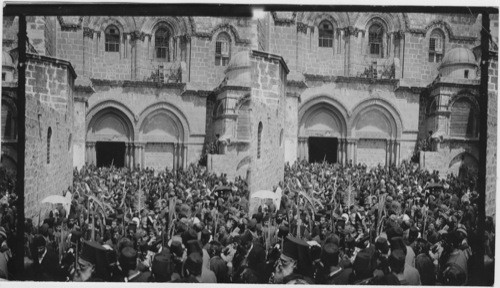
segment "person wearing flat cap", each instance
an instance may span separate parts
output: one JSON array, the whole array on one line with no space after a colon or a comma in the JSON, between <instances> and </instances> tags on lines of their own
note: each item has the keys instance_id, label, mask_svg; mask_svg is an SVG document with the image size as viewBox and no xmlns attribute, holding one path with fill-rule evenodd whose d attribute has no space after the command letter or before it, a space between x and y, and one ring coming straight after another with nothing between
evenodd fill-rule
<instances>
[{"instance_id":1,"label":"person wearing flat cap","mask_svg":"<svg viewBox=\"0 0 500 288\"><path fill-rule=\"evenodd\" d=\"M273 282L277 284L314 284L307 271L311 270L312 266L312 261L310 260L309 249L307 242L292 236L288 235L284 241L282 252L275 268Z\"/></svg>"}]
</instances>

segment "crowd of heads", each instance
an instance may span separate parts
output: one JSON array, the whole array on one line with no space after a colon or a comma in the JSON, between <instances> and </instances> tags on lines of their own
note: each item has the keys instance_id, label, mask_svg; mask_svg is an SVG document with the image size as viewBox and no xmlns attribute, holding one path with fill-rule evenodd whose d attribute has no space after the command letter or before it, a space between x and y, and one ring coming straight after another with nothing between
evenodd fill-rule
<instances>
[{"instance_id":1,"label":"crowd of heads","mask_svg":"<svg viewBox=\"0 0 500 288\"><path fill-rule=\"evenodd\" d=\"M71 198L71 206L55 205L49 213L34 221L27 219L25 233L26 280L85 281L249 283L382 284L465 284L469 280L471 255L483 244L489 264L494 260L494 231L492 218L487 219L485 240L477 244L477 209L476 175L467 171L458 176L451 174L442 179L437 172L430 173L407 161L397 166L368 167L363 165L296 162L285 166L285 178L273 188L282 192L279 200L263 199L255 205L250 205L248 186L244 178L227 179L226 175L216 175L197 165L175 171L86 166L74 172L74 185L66 192ZM14 225L12 201L2 204L0 241L6 247L13 247ZM0 278L8 278L8 267L3 268L0 260Z\"/></svg>"}]
</instances>

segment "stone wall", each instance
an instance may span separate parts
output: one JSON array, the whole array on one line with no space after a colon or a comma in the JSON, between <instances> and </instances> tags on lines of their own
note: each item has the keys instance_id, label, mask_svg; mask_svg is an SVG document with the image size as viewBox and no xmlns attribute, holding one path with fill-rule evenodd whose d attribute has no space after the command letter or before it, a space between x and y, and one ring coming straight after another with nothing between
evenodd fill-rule
<instances>
[{"instance_id":1,"label":"stone wall","mask_svg":"<svg viewBox=\"0 0 500 288\"><path fill-rule=\"evenodd\" d=\"M49 16L43 18L45 18L45 28L44 32L45 46L45 55L47 56L56 57L56 28L57 30L56 21L56 17L47 17Z\"/></svg>"},{"instance_id":2,"label":"stone wall","mask_svg":"<svg viewBox=\"0 0 500 288\"><path fill-rule=\"evenodd\" d=\"M402 86L413 86L424 87L432 82L437 76L439 63L429 62L428 56L430 35L434 29L440 29L445 36L444 43L444 52L456 47L466 47L471 49L479 43L480 17L472 15L447 14L437 15L432 14L400 13L355 13L325 12L321 13L311 12L276 12L270 19L269 51L283 57L290 69L313 75L358 76L364 73L365 69L376 63L379 76L385 70L389 71L394 63L395 78L404 80ZM381 18L385 24L384 40L382 44L383 57L374 57L368 53L368 28L367 23L374 18ZM328 20L333 24L334 32L332 47L319 47L319 24L324 20ZM265 34L259 34L261 43L265 41Z\"/></svg>"},{"instance_id":3,"label":"stone wall","mask_svg":"<svg viewBox=\"0 0 500 288\"><path fill-rule=\"evenodd\" d=\"M74 116L72 141L73 143L72 147L73 153L73 167L80 169L85 165L86 131L86 118L87 104L86 100L80 98L79 92L75 95Z\"/></svg>"},{"instance_id":4,"label":"stone wall","mask_svg":"<svg viewBox=\"0 0 500 288\"><path fill-rule=\"evenodd\" d=\"M472 169L476 169L480 163L478 161L479 156L478 147L478 140L473 141L471 140L467 141L463 140L447 140L444 142L438 144L438 152L422 151L420 154L420 164L421 168L431 171L438 170L440 177L445 178L447 174L453 174L458 175L458 170L463 162ZM460 159L464 155L464 160Z\"/></svg>"},{"instance_id":5,"label":"stone wall","mask_svg":"<svg viewBox=\"0 0 500 288\"><path fill-rule=\"evenodd\" d=\"M488 73L489 77L488 92L488 109L487 148L486 179L486 215L496 217L496 209L497 177L497 142L498 96L498 51L493 51L490 55L490 65ZM498 14L495 15L491 14L491 33L494 35L498 35Z\"/></svg>"},{"instance_id":6,"label":"stone wall","mask_svg":"<svg viewBox=\"0 0 500 288\"><path fill-rule=\"evenodd\" d=\"M39 213L43 216L51 208L50 204L41 204L40 201L47 196L55 194L61 195L72 185L73 175L73 167L71 143L71 136L73 128L73 85L76 75L71 65L67 62L48 57L38 56L28 54L26 77L26 124L25 128L26 138L25 165L25 214L27 218L34 218L36 224ZM49 128L52 132L49 138Z\"/></svg>"},{"instance_id":7,"label":"stone wall","mask_svg":"<svg viewBox=\"0 0 500 288\"><path fill-rule=\"evenodd\" d=\"M252 129L250 144L250 152L253 158L250 169L251 173L249 187L250 193L262 190L273 190L284 177L284 144L283 137L279 136L284 134L285 124L286 98L285 92L286 86L286 78L289 71L282 58L278 56L258 51L253 51L251 59L252 95ZM259 144L259 124L262 123L262 130Z\"/></svg>"},{"instance_id":8,"label":"stone wall","mask_svg":"<svg viewBox=\"0 0 500 288\"><path fill-rule=\"evenodd\" d=\"M46 43L45 39L46 31L46 26L45 17L41 16L26 16L27 26L27 34L29 42L39 55L46 55Z\"/></svg>"}]
</instances>

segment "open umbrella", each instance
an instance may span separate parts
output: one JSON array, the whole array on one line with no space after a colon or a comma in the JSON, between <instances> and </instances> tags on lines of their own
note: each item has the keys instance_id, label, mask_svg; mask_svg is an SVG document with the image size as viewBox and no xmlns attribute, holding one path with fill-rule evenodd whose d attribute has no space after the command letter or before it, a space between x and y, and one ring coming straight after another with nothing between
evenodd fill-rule
<instances>
[{"instance_id":1,"label":"open umbrella","mask_svg":"<svg viewBox=\"0 0 500 288\"><path fill-rule=\"evenodd\" d=\"M71 204L71 199L65 197L61 195L52 195L48 196L41 201L41 203L45 203L58 204L58 203L63 204Z\"/></svg>"},{"instance_id":2,"label":"open umbrella","mask_svg":"<svg viewBox=\"0 0 500 288\"><path fill-rule=\"evenodd\" d=\"M276 196L280 196L275 193L271 191L267 190L262 190L255 192L251 194L251 198L268 199L274 199L278 197Z\"/></svg>"}]
</instances>

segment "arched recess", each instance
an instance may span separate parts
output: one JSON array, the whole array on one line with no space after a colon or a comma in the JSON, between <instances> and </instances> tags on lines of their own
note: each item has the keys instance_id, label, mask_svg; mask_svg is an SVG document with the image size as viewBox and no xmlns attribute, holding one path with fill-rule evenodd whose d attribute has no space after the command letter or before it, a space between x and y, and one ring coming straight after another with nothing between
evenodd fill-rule
<instances>
[{"instance_id":1,"label":"arched recess","mask_svg":"<svg viewBox=\"0 0 500 288\"><path fill-rule=\"evenodd\" d=\"M17 152L15 147L6 147L4 144L2 147L1 163L2 167L15 173L17 168Z\"/></svg>"},{"instance_id":2,"label":"arched recess","mask_svg":"<svg viewBox=\"0 0 500 288\"><path fill-rule=\"evenodd\" d=\"M450 100L448 107L448 111L450 111L449 128L448 130L451 137L460 137L473 138L478 136L479 110L479 105L475 96L467 91L460 92Z\"/></svg>"},{"instance_id":3,"label":"arched recess","mask_svg":"<svg viewBox=\"0 0 500 288\"><path fill-rule=\"evenodd\" d=\"M143 134L143 129L145 126L145 121L155 115L159 115L160 114L171 119L176 126L180 131L179 141L184 142L188 142L190 131L189 122L188 124L187 118L182 111L175 106L169 103L165 102L160 102L149 106L142 111L139 115L137 125L140 129L139 138L140 141L144 141Z\"/></svg>"},{"instance_id":4,"label":"arched recess","mask_svg":"<svg viewBox=\"0 0 500 288\"><path fill-rule=\"evenodd\" d=\"M478 161L477 157L472 154L468 152L462 152L453 157L449 164L448 169L448 173L452 173L456 175L460 175L460 173L464 173L468 170L472 172L473 171L477 171L479 162Z\"/></svg>"},{"instance_id":5,"label":"arched recess","mask_svg":"<svg viewBox=\"0 0 500 288\"><path fill-rule=\"evenodd\" d=\"M390 137L394 139L400 139L403 129L403 125L399 111L389 102L382 98L370 98L360 103L352 110L349 127L351 127L351 132L354 138L354 131L358 122L365 113L370 111L374 109L379 112L390 125L391 130Z\"/></svg>"},{"instance_id":6,"label":"arched recess","mask_svg":"<svg viewBox=\"0 0 500 288\"><path fill-rule=\"evenodd\" d=\"M395 164L399 163L400 145L400 140L403 128L400 113L389 103L381 98L377 99L372 98L364 101L357 105L353 110L352 116L349 126L351 130L351 134L354 140L353 155L352 159L354 163L362 163L371 166L375 166L379 164Z\"/></svg>"},{"instance_id":7,"label":"arched recess","mask_svg":"<svg viewBox=\"0 0 500 288\"><path fill-rule=\"evenodd\" d=\"M358 17L354 22L354 27L362 30L366 30L370 23L375 19L379 19L379 21L383 23L387 29L387 33L389 33L402 30L402 31L406 30L406 24L402 13L361 13Z\"/></svg>"},{"instance_id":8,"label":"arched recess","mask_svg":"<svg viewBox=\"0 0 500 288\"><path fill-rule=\"evenodd\" d=\"M139 131L139 140L144 146L142 157L142 165L157 170L163 170L166 168L170 170L187 166L187 148L186 144L189 138L189 127L187 119L179 109L168 103L164 102L152 105L143 110L140 115L138 123Z\"/></svg>"},{"instance_id":9,"label":"arched recess","mask_svg":"<svg viewBox=\"0 0 500 288\"><path fill-rule=\"evenodd\" d=\"M136 117L132 111L127 107L121 103L113 100L109 100L98 103L91 107L87 113L86 118L86 126L89 130L94 126L95 121L99 118L98 116L106 113L106 111L111 111L125 123L130 135L129 140L132 141L136 138L137 132L134 124L136 121ZM87 141L94 141L91 139L87 139Z\"/></svg>"},{"instance_id":10,"label":"arched recess","mask_svg":"<svg viewBox=\"0 0 500 288\"><path fill-rule=\"evenodd\" d=\"M6 95L2 95L2 112L1 117L2 115L1 123L2 121L1 134L2 140L17 140L17 109L15 104L13 100Z\"/></svg>"},{"instance_id":11,"label":"arched recess","mask_svg":"<svg viewBox=\"0 0 500 288\"><path fill-rule=\"evenodd\" d=\"M343 12L328 12L325 11L321 12L299 12L297 16L297 21L313 26L317 27L320 22L324 20L329 20L337 27L343 28L349 26L349 21L347 13Z\"/></svg>"},{"instance_id":12,"label":"arched recess","mask_svg":"<svg viewBox=\"0 0 500 288\"><path fill-rule=\"evenodd\" d=\"M348 113L346 108L332 96L321 95L311 99L302 105L299 110L298 144L297 155L299 159L304 159L313 162L325 159L329 162L337 162L344 163L347 159L347 138L349 129L347 125Z\"/></svg>"},{"instance_id":13,"label":"arched recess","mask_svg":"<svg viewBox=\"0 0 500 288\"><path fill-rule=\"evenodd\" d=\"M100 16L95 17L91 17L89 21L88 27L94 30L99 31L103 33L107 26L111 25L115 25L120 30L120 34L125 33L129 33L133 32L136 28L135 26L135 22L132 17L120 17L110 16L106 17Z\"/></svg>"},{"instance_id":14,"label":"arched recess","mask_svg":"<svg viewBox=\"0 0 500 288\"><path fill-rule=\"evenodd\" d=\"M99 141L112 142L124 142L133 141L134 137L134 131L133 124L123 112L113 107L108 107L101 110L93 116L89 123L87 131L87 141L91 141L95 142Z\"/></svg>"},{"instance_id":15,"label":"arched recess","mask_svg":"<svg viewBox=\"0 0 500 288\"><path fill-rule=\"evenodd\" d=\"M154 35L154 30L160 23L164 23L169 26L170 26L172 30L173 36L187 35L191 35L193 31L192 23L185 17L148 17L141 27L140 32L147 34Z\"/></svg>"},{"instance_id":16,"label":"arched recess","mask_svg":"<svg viewBox=\"0 0 500 288\"><path fill-rule=\"evenodd\" d=\"M138 163L139 156L139 151L133 149L140 148L133 145L137 134L135 130L134 119L133 113L126 107L122 104L115 101L104 101L92 107L86 117L87 136L86 143L86 162L90 164L95 164L99 166L108 166L112 164L118 167L126 166L131 167Z\"/></svg>"},{"instance_id":17,"label":"arched recess","mask_svg":"<svg viewBox=\"0 0 500 288\"><path fill-rule=\"evenodd\" d=\"M315 97L302 105L299 110L299 137L308 137L312 131L308 130L308 128L314 128L315 125L325 128L330 127L339 129L323 129L324 132L329 131L331 135L336 135L339 137L344 137L348 136L347 121L348 117L348 112L344 105L332 97L330 96L318 96L320 97ZM322 123L314 122L322 119L329 121L331 122ZM332 118L328 118L329 115Z\"/></svg>"},{"instance_id":18,"label":"arched recess","mask_svg":"<svg viewBox=\"0 0 500 288\"><path fill-rule=\"evenodd\" d=\"M236 138L240 141L249 141L251 138L251 108L250 106L251 102L249 98L240 104L237 108L237 113Z\"/></svg>"}]
</instances>

